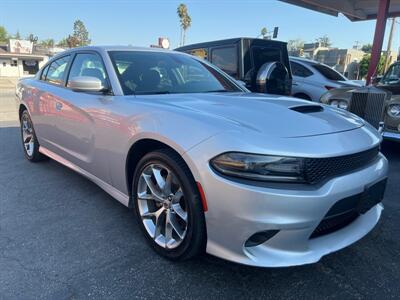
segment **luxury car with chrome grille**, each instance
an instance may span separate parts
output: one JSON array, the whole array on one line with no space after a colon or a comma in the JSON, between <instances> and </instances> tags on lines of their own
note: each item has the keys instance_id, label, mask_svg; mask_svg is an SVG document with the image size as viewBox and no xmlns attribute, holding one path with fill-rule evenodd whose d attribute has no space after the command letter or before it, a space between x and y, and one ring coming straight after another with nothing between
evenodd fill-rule
<instances>
[{"instance_id":1,"label":"luxury car with chrome grille","mask_svg":"<svg viewBox=\"0 0 400 300\"><path fill-rule=\"evenodd\" d=\"M124 205L131 208L147 242L157 253L174 260L184 260L204 252L242 264L270 267L299 265L317 262L323 256L354 243L373 229L381 217L388 166L388 162L379 151L381 136L376 129L358 117L341 109L284 96L251 93L229 76L209 63L184 53L154 49L123 47L85 47L66 51L51 59L34 77L21 80L17 85L16 98L20 116L22 142L25 156L31 163L51 158L90 179Z\"/></svg>"},{"instance_id":2,"label":"luxury car with chrome grille","mask_svg":"<svg viewBox=\"0 0 400 300\"><path fill-rule=\"evenodd\" d=\"M360 88L346 87L331 90L321 96L320 101L322 103L327 104L347 110L363 118L373 126L382 132L383 138L400 142L400 62L395 62L388 70L382 78L376 78L372 86L364 87Z\"/></svg>"}]
</instances>

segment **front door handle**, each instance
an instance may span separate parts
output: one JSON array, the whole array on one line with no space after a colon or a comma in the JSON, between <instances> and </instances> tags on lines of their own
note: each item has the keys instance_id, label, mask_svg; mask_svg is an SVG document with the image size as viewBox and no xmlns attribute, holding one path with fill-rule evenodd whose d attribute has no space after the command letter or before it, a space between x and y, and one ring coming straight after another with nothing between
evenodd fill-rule
<instances>
[{"instance_id":1,"label":"front door handle","mask_svg":"<svg viewBox=\"0 0 400 300\"><path fill-rule=\"evenodd\" d=\"M63 106L64 105L60 102L56 102L56 109L57 111L61 111L61 110Z\"/></svg>"}]
</instances>

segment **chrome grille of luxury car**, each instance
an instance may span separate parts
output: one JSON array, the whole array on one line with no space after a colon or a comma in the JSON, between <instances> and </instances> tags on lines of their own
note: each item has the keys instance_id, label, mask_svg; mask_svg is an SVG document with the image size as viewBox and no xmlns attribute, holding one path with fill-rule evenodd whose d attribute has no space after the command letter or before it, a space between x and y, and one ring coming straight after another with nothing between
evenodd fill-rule
<instances>
[{"instance_id":1,"label":"chrome grille of luxury car","mask_svg":"<svg viewBox=\"0 0 400 300\"><path fill-rule=\"evenodd\" d=\"M348 173L354 170L365 166L369 163L375 159L379 152L379 147L375 147L365 151L343 156L324 158L309 158L305 159L305 178L308 183L313 184L323 181L330 178Z\"/></svg>"},{"instance_id":2,"label":"chrome grille of luxury car","mask_svg":"<svg viewBox=\"0 0 400 300\"><path fill-rule=\"evenodd\" d=\"M387 97L388 93L382 90L375 88L371 88L363 88L359 90L352 92L352 95L349 108L349 111L359 116L364 119L376 128L379 128L379 123L383 120L384 104Z\"/></svg>"}]
</instances>

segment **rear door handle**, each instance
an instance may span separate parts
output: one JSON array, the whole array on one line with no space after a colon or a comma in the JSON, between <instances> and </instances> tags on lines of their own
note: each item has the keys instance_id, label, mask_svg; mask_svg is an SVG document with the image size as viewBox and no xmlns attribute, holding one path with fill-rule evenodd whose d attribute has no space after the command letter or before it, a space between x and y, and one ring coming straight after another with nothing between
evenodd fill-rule
<instances>
[{"instance_id":1,"label":"rear door handle","mask_svg":"<svg viewBox=\"0 0 400 300\"><path fill-rule=\"evenodd\" d=\"M61 110L63 106L64 105L60 102L56 102L56 109L57 111L61 111Z\"/></svg>"}]
</instances>

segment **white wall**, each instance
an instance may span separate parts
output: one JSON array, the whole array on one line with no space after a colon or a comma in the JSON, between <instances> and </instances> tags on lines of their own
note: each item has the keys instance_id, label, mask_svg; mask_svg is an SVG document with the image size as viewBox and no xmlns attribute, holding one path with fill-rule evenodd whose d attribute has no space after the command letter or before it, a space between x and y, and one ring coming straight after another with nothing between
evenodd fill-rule
<instances>
[{"instance_id":1,"label":"white wall","mask_svg":"<svg viewBox=\"0 0 400 300\"><path fill-rule=\"evenodd\" d=\"M24 74L23 67L23 59L18 59L18 65L16 66L11 66L11 58L0 58L0 77L16 77L33 76L28 74ZM43 61L39 61L39 69L48 61L48 57L43 57Z\"/></svg>"}]
</instances>

